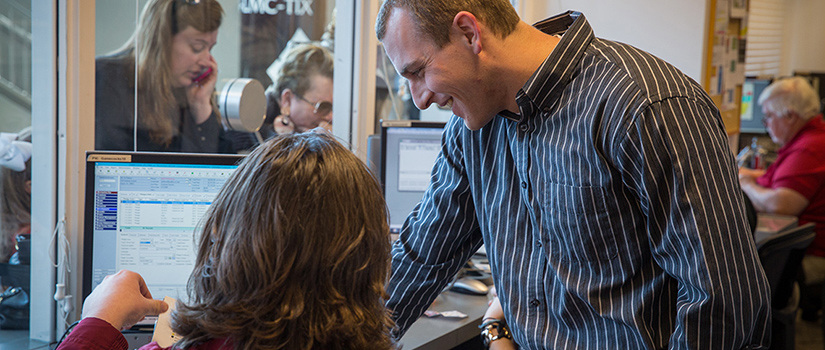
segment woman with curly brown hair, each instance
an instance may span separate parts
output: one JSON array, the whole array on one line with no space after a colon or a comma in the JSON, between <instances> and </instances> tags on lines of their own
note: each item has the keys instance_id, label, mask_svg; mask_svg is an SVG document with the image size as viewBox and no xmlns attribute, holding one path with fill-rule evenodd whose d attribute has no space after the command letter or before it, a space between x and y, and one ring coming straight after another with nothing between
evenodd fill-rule
<instances>
[{"instance_id":1,"label":"woman with curly brown hair","mask_svg":"<svg viewBox=\"0 0 825 350\"><path fill-rule=\"evenodd\" d=\"M185 349L386 349L394 347L388 334L392 323L383 302L390 261L386 209L380 189L364 164L329 135L305 133L281 136L258 147L246 158L221 190L209 211L200 237L197 261L188 283L189 301L179 302L172 314L172 330L182 338L174 346ZM112 338L121 339L116 330L137 321L145 314L166 310L163 302L153 300L139 275L127 270L106 278L85 301L82 321L59 349L70 349L93 342L113 346L99 329L107 329ZM158 349L154 342L143 349Z\"/></svg>"}]
</instances>

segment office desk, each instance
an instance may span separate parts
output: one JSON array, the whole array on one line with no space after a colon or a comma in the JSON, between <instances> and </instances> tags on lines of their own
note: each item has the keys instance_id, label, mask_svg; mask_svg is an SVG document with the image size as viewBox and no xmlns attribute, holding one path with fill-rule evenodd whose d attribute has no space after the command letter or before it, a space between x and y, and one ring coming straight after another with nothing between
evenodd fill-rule
<instances>
[{"instance_id":1,"label":"office desk","mask_svg":"<svg viewBox=\"0 0 825 350\"><path fill-rule=\"evenodd\" d=\"M757 226L754 236L757 247L761 246L767 239L786 230L794 228L798 226L798 218L794 216L780 215L775 214L759 213L757 216L758 219Z\"/></svg>"},{"instance_id":2,"label":"office desk","mask_svg":"<svg viewBox=\"0 0 825 350\"><path fill-rule=\"evenodd\" d=\"M450 349L461 344L474 337L478 337L480 333L478 327L481 323L484 314L487 308L487 297L467 295L451 292L445 292L440 295L429 309L440 312L445 311L456 310L468 315L468 317L461 319L439 317L435 318L428 318L423 316L415 322L400 340L404 350L413 349L435 349L439 350Z\"/></svg>"}]
</instances>

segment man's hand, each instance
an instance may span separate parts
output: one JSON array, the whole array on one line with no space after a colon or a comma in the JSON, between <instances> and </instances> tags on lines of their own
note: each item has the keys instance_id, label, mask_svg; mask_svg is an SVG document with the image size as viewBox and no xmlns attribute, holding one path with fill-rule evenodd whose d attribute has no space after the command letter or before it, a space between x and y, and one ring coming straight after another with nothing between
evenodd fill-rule
<instances>
[{"instance_id":1,"label":"man's hand","mask_svg":"<svg viewBox=\"0 0 825 350\"><path fill-rule=\"evenodd\" d=\"M496 295L490 302L490 304L485 314L483 319L486 320L491 318L500 320L504 321L505 320L503 309L500 303L499 297ZM516 344L513 340L505 338L501 338L490 343L489 350L503 350L516 349L518 348ZM495 296L495 291L493 291L493 292Z\"/></svg>"},{"instance_id":2,"label":"man's hand","mask_svg":"<svg viewBox=\"0 0 825 350\"><path fill-rule=\"evenodd\" d=\"M755 179L765 174L766 170L751 169L742 167L738 167L738 173L740 182L744 180L745 181L755 181Z\"/></svg>"},{"instance_id":3,"label":"man's hand","mask_svg":"<svg viewBox=\"0 0 825 350\"><path fill-rule=\"evenodd\" d=\"M115 274L107 276L103 280L86 299L83 306L82 317L93 317L101 319L109 323L117 329L121 330L132 326L149 314L155 315L164 312L169 306L162 301L153 299L142 277L137 273L126 270L122 270Z\"/></svg>"}]
</instances>

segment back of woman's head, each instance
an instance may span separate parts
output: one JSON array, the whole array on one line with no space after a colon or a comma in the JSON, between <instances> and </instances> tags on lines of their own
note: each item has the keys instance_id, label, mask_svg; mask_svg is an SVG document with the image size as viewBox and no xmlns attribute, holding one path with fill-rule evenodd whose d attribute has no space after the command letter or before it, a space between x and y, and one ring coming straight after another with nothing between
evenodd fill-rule
<instances>
[{"instance_id":1,"label":"back of woman's head","mask_svg":"<svg viewBox=\"0 0 825 350\"><path fill-rule=\"evenodd\" d=\"M213 338L228 337L241 349L317 349L387 348L391 346L388 331L391 321L383 303L384 287L389 272L389 244L386 209L379 187L362 162L329 135L305 133L279 137L261 145L247 157L222 189L210 209L202 232L196 265L189 282L189 300L179 306L174 316L173 329L185 339L179 344L185 347Z\"/></svg>"},{"instance_id":2,"label":"back of woman's head","mask_svg":"<svg viewBox=\"0 0 825 350\"><path fill-rule=\"evenodd\" d=\"M31 155L30 151L31 133L31 128L25 128L16 135L12 134L3 136L5 140L0 140L0 180L0 262L6 262L13 252L12 238L20 228L30 224L30 214L31 202L30 185L26 183L31 180ZM22 150L27 145L19 143L27 143L29 150Z\"/></svg>"}]
</instances>

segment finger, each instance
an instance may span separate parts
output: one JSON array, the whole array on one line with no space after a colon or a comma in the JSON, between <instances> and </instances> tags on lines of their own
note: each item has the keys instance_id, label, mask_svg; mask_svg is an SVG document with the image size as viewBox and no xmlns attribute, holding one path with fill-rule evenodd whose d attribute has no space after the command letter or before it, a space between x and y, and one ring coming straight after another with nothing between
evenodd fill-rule
<instances>
[{"instance_id":1,"label":"finger","mask_svg":"<svg viewBox=\"0 0 825 350\"><path fill-rule=\"evenodd\" d=\"M147 314L159 315L160 314L166 311L169 307L169 305L165 302L161 300L150 300L150 309L148 313Z\"/></svg>"},{"instance_id":2,"label":"finger","mask_svg":"<svg viewBox=\"0 0 825 350\"><path fill-rule=\"evenodd\" d=\"M141 295L142 295L148 299L152 299L152 295L147 286L144 279L143 280L142 276L138 275L139 288Z\"/></svg>"}]
</instances>

